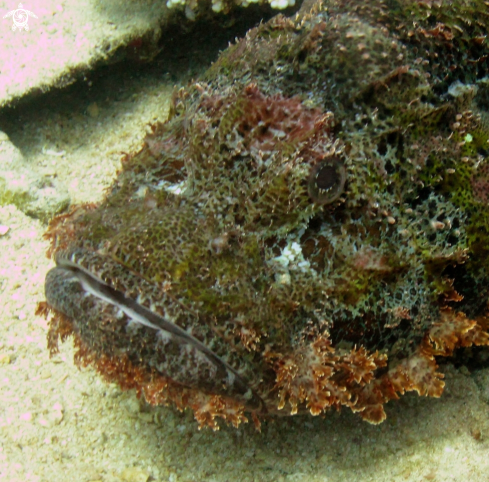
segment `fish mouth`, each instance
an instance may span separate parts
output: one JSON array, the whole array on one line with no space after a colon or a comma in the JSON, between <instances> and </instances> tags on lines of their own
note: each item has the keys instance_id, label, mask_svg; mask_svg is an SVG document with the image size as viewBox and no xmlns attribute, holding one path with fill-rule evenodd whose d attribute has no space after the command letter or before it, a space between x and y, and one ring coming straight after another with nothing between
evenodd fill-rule
<instances>
[{"instance_id":1,"label":"fish mouth","mask_svg":"<svg viewBox=\"0 0 489 482\"><path fill-rule=\"evenodd\" d=\"M199 365L194 371L211 373L213 381L205 379L205 386L214 386L213 394L229 396L243 403L248 410L259 413L267 413L266 404L255 390L251 388L243 376L234 368L200 340L168 318L154 311L139 300L127 295L122 291L115 288L84 266L87 257L101 258L100 253L89 253L78 249L70 252L60 252L55 255L56 266L47 273L45 283L45 294L47 302L51 307L67 316L84 338L83 333L89 334L89 338L96 335L87 333L87 327L81 327L86 317L82 307L89 297L95 304L111 308L121 316L125 315L129 323L147 332L153 332L155 343L159 341L170 346L172 353L176 348L181 357L186 354ZM181 383L182 373L177 376L170 371L162 374ZM182 385L192 388L201 388L198 383L185 383L185 375ZM131 343L131 338L127 337L127 343ZM200 365L204 365L205 369L201 369ZM144 356L139 358L144 361ZM196 381L194 376L191 380Z\"/></svg>"}]
</instances>

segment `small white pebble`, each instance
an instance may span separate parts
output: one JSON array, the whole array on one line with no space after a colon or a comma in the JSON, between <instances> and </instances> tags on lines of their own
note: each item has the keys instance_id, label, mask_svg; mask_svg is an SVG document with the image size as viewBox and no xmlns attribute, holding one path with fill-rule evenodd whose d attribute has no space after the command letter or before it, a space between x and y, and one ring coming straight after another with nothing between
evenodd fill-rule
<instances>
[{"instance_id":1,"label":"small white pebble","mask_svg":"<svg viewBox=\"0 0 489 482\"><path fill-rule=\"evenodd\" d=\"M121 474L121 479L126 482L147 482L149 478L150 474L146 471L137 467L131 467L123 470Z\"/></svg>"},{"instance_id":2,"label":"small white pebble","mask_svg":"<svg viewBox=\"0 0 489 482\"><path fill-rule=\"evenodd\" d=\"M63 157L66 153L67 152L63 150L61 151L56 151L52 149L47 149L43 148L42 151L43 154L45 154L56 157Z\"/></svg>"},{"instance_id":3,"label":"small white pebble","mask_svg":"<svg viewBox=\"0 0 489 482\"><path fill-rule=\"evenodd\" d=\"M1 355L0 353L0 365L5 365L10 364L11 360L10 356L6 353L2 353Z\"/></svg>"},{"instance_id":4,"label":"small white pebble","mask_svg":"<svg viewBox=\"0 0 489 482\"><path fill-rule=\"evenodd\" d=\"M62 411L54 410L56 411L51 412L48 417L49 423L50 426L59 425L63 419L63 415Z\"/></svg>"}]
</instances>

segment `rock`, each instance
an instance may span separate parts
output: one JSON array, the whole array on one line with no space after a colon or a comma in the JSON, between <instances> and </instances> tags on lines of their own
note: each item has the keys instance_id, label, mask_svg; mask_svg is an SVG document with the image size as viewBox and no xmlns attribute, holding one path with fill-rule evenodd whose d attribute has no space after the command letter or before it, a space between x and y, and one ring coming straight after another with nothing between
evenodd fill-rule
<instances>
[{"instance_id":1,"label":"rock","mask_svg":"<svg viewBox=\"0 0 489 482\"><path fill-rule=\"evenodd\" d=\"M1 131L0 136L0 205L14 204L26 214L44 221L48 220L54 215L66 209L70 203L70 198L66 187L51 177L43 176L34 170L26 161L18 148L11 143L7 135Z\"/></svg>"},{"instance_id":2,"label":"rock","mask_svg":"<svg viewBox=\"0 0 489 482\"><path fill-rule=\"evenodd\" d=\"M21 35L10 28L14 26L12 17L3 21L0 36L2 51L0 62L2 81L0 85L0 108L29 93L43 93L54 87L63 87L72 83L85 72L89 71L94 65L114 62L128 58L141 62L152 59L160 50L159 43L160 37L165 35L164 28L173 27L180 22L193 19L204 11L199 2L191 2L199 11L187 16L186 20L183 14L184 4L169 10L166 1L152 0L141 2L110 1L90 2L64 1L62 6L55 0L47 0L40 3L34 1L24 5L24 9L32 13L27 20L28 30ZM288 2L277 3L274 8L288 7ZM263 11L270 11L269 5L265 4ZM10 12L2 10L2 17Z\"/></svg>"},{"instance_id":3,"label":"rock","mask_svg":"<svg viewBox=\"0 0 489 482\"><path fill-rule=\"evenodd\" d=\"M29 31L20 35L9 28L13 19L4 20L0 35L2 50L0 65L3 80L0 89L0 107L31 92L44 92L53 87L65 86L73 82L81 72L89 70L94 64L110 60L117 51L136 39L147 38L147 43L156 44L161 34L160 27L167 15L166 2L157 1L149 2L103 2L91 3L68 0L64 2L62 11L58 10L56 0L49 0L40 4L34 1L23 6L37 16L28 18ZM8 12L4 10L2 16Z\"/></svg>"}]
</instances>

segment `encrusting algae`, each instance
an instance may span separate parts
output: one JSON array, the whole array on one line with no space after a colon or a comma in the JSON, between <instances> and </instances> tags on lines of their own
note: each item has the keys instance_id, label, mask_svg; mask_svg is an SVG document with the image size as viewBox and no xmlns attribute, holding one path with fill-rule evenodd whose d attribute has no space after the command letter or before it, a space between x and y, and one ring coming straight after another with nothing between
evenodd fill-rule
<instances>
[{"instance_id":1,"label":"encrusting algae","mask_svg":"<svg viewBox=\"0 0 489 482\"><path fill-rule=\"evenodd\" d=\"M488 2L457 1L329 0L290 19L280 15L254 29L227 49L200 80L175 93L169 121L155 125L140 152L126 158L121 172L103 203L78 206L52 221L47 234L57 266L46 275L46 302L40 304L39 312L50 313L49 348L56 353L58 340L74 335L79 364L93 364L106 379L135 390L153 404L173 403L180 409L191 407L200 425L217 428L219 417L236 426L251 416L257 426L265 416L310 412L313 416L344 405L372 424L385 420L384 404L409 390L438 398L445 386L436 359L451 355L456 348L489 344L489 97Z\"/></svg>"}]
</instances>

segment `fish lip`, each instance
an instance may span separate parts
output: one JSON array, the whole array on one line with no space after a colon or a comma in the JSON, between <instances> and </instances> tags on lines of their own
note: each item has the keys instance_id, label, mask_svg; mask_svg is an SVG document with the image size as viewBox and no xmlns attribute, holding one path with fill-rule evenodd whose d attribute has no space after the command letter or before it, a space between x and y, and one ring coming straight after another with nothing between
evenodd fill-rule
<instances>
[{"instance_id":1,"label":"fish lip","mask_svg":"<svg viewBox=\"0 0 489 482\"><path fill-rule=\"evenodd\" d=\"M226 380L236 390L235 394L241 399L247 409L255 413L264 414L268 412L265 402L260 396L234 368L222 359L202 342L174 323L140 304L135 300L109 285L88 269L76 261L76 254L83 254L83 249L78 248L71 251L58 251L54 256L56 267L50 270L46 276L45 289L47 302L57 310L49 289L50 277L59 276L61 271L66 277L70 277L74 282L78 281L82 290L118 307L131 318L143 325L156 331L162 331L174 338L181 343L189 345L205 356L212 365L216 368L219 379Z\"/></svg>"}]
</instances>

